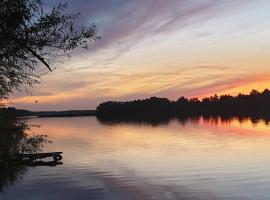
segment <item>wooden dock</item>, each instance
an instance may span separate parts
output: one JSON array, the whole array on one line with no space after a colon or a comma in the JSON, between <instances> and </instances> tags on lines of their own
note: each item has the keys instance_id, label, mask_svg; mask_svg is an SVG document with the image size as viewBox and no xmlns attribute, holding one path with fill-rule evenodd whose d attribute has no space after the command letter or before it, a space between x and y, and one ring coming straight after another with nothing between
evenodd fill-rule
<instances>
[{"instance_id":1,"label":"wooden dock","mask_svg":"<svg viewBox=\"0 0 270 200\"><path fill-rule=\"evenodd\" d=\"M57 161L62 160L62 156L60 155L64 152L50 152L48 153L43 153L27 154L20 154L19 153L18 158L26 160L32 160L41 159L45 158L52 157L54 161Z\"/></svg>"}]
</instances>

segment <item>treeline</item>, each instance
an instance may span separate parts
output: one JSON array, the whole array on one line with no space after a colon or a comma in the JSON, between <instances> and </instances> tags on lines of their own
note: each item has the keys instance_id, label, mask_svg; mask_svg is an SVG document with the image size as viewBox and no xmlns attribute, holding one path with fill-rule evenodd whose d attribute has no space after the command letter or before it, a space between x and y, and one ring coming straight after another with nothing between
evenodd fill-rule
<instances>
[{"instance_id":1,"label":"treeline","mask_svg":"<svg viewBox=\"0 0 270 200\"><path fill-rule=\"evenodd\" d=\"M13 107L8 107L6 108L0 108L0 116L4 114L6 115L7 114L18 117L38 117L42 118L53 117L68 117L85 116L95 116L95 110L77 110L59 111L46 111L34 112L26 110L18 110Z\"/></svg>"},{"instance_id":2,"label":"treeline","mask_svg":"<svg viewBox=\"0 0 270 200\"><path fill-rule=\"evenodd\" d=\"M147 120L152 119L165 120L165 121L172 117L176 117L180 118L183 117L206 116L237 116L246 117L265 118L269 118L270 114L270 91L266 88L263 92L259 92L256 90L252 90L249 95L239 94L237 96L225 95L220 96L216 95L204 98L200 100L197 98L189 98L181 97L175 101L171 101L166 98L162 98L152 97L148 99L125 102L115 102L111 101L100 104L97 108L96 113L97 117L102 120Z\"/></svg>"}]
</instances>

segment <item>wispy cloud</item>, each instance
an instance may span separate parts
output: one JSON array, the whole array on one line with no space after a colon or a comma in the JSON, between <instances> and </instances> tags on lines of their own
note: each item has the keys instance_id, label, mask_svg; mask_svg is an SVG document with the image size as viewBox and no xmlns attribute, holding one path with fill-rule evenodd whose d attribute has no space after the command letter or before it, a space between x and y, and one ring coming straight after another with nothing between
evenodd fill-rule
<instances>
[{"instance_id":1,"label":"wispy cloud","mask_svg":"<svg viewBox=\"0 0 270 200\"><path fill-rule=\"evenodd\" d=\"M110 100L127 100L137 98L143 98L151 96L161 96L175 99L183 95L188 96L203 96L216 93L229 93L246 92L253 87L261 89L269 82L269 49L267 45L270 41L269 37L266 33L263 37L255 37L251 40L247 37L243 40L238 40L252 32L255 36L262 30L268 30L265 22L260 28L256 28L249 32L245 30L258 25L258 19L265 19L266 12L263 5L268 1L236 0L216 1L208 0L90 0L68 0L70 10L75 12L80 11L84 23L96 22L99 32L102 36L102 40L93 45L88 51L83 52L79 51L75 53L71 60L53 73L46 74L42 79L42 84L34 89L32 98L24 94L15 94L12 99L16 106L26 108L38 110L43 109L66 109L71 107L76 108L95 108L100 102ZM264 52L260 51L263 43ZM34 104L36 99L39 104ZM47 2L56 3L51 0Z\"/></svg>"},{"instance_id":2,"label":"wispy cloud","mask_svg":"<svg viewBox=\"0 0 270 200\"><path fill-rule=\"evenodd\" d=\"M270 78L270 74L268 73L252 75L250 74L242 74L242 78L237 74L233 74L230 68L224 67L204 66L193 66L181 70L162 73L148 73L132 74L110 73L98 73L92 74L92 78L87 79L81 75L80 78L85 81L77 81L70 85L60 81L58 82L56 87L47 83L46 90L51 91L53 89L54 93L47 93L42 90L38 90L34 91L35 96L29 97L14 97L12 102L18 105L24 105L24 107L35 107L33 104L36 100L38 103L36 107L52 107L55 109L63 109L72 105L76 105L79 108L86 108L84 107L95 108L101 101L112 100L130 100L136 98L144 98L152 96L167 97L171 99L176 99L182 96L192 97L194 96L201 97L214 94L222 94L227 93L234 94L239 92L239 86L243 88L240 91L249 92L252 88L254 86L259 89L264 89L269 82ZM211 69L210 71L205 69Z\"/></svg>"},{"instance_id":3,"label":"wispy cloud","mask_svg":"<svg viewBox=\"0 0 270 200\"><path fill-rule=\"evenodd\" d=\"M147 39L160 35L162 35L164 41L169 35L169 34L177 31L186 29L188 27L194 27L202 25L205 22L217 17L227 16L224 14L233 13L239 9L239 7L245 7L251 0L228 0L224 1L198 0L189 1L185 0L171 0L167 1L161 0L113 0L109 1L105 0L94 0L90 1L80 0L69 0L69 9L74 11L78 10L82 13L83 21L87 23L95 22L97 24L99 32L102 37L102 40L95 44L90 50L95 55L96 52L100 51L104 54L108 54L103 62L109 62L113 60L129 50L133 46ZM205 32L198 35L200 37L205 36ZM207 35L212 34L207 31ZM98 62L94 62L93 65L97 64Z\"/></svg>"}]
</instances>

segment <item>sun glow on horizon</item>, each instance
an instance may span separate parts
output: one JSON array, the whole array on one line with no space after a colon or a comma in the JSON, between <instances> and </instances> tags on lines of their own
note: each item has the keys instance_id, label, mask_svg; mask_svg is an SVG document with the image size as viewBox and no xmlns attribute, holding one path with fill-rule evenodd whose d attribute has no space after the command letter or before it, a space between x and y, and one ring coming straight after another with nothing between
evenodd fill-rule
<instances>
[{"instance_id":1,"label":"sun glow on horizon","mask_svg":"<svg viewBox=\"0 0 270 200\"><path fill-rule=\"evenodd\" d=\"M270 23L264 19L270 18L269 9L270 3L262 0L254 1L231 0L214 2L210 1L173 1L169 2L157 1L153 5L149 0L143 1L136 1L128 0L114 8L115 1L105 2L94 11L90 2L76 2L70 0L69 6L75 9L93 12L82 12L84 22L95 21L102 38L87 51L77 51L70 60L57 66L55 71L42 76L41 84L32 89L32 97L25 93L15 93L11 99L11 105L20 108L34 110L95 109L98 104L105 101L123 101L148 98L152 96L165 97L174 100L182 96L201 98L216 94L220 95L225 94L236 95L240 93L248 94L253 88L260 91L270 87L269 55L270 51ZM139 12L132 12L135 8Z\"/></svg>"}]
</instances>

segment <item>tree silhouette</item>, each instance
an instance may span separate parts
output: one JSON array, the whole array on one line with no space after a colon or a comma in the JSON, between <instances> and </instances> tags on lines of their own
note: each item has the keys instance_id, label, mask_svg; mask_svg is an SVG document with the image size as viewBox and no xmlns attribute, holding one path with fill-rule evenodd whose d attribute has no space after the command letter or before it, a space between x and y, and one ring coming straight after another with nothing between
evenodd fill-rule
<instances>
[{"instance_id":1,"label":"tree silhouette","mask_svg":"<svg viewBox=\"0 0 270 200\"><path fill-rule=\"evenodd\" d=\"M0 161L6 158L13 159L11 158L16 158L16 154L25 153L36 153L42 150L43 144L50 142L45 135L37 135L29 136L26 131L31 129L31 126L27 125L24 121L19 121L16 117L15 112L11 111L15 108L2 108L0 111Z\"/></svg>"},{"instance_id":2,"label":"tree silhouette","mask_svg":"<svg viewBox=\"0 0 270 200\"><path fill-rule=\"evenodd\" d=\"M165 98L159 98L153 97L149 99L126 102L106 102L99 105L96 112L98 118L102 120L110 120L115 119L120 120L142 120L146 118L151 119L157 119L177 117L180 118L186 117L207 116L221 116L226 118L230 116L247 117L252 117L255 119L260 118L269 119L270 115L270 91L266 88L262 93L255 90L252 90L249 95L239 94L237 96L223 95L219 96L217 95L206 97L201 100L194 98L188 99L184 97L180 97L177 101L170 101Z\"/></svg>"},{"instance_id":3,"label":"tree silhouette","mask_svg":"<svg viewBox=\"0 0 270 200\"><path fill-rule=\"evenodd\" d=\"M36 153L42 150L43 144L50 142L45 135L38 135L28 136L27 132L31 127L25 123L17 120L15 115L14 108L2 108L0 111L0 192L3 191L3 187L13 183L20 179L27 170L27 166L31 166L47 165L54 166L62 163L56 162L52 162L48 163L40 161L38 162L29 161L21 159L18 159L17 155L21 153Z\"/></svg>"},{"instance_id":4,"label":"tree silhouette","mask_svg":"<svg viewBox=\"0 0 270 200\"><path fill-rule=\"evenodd\" d=\"M5 97L15 89L19 89L25 85L31 86L39 81L39 77L38 68L39 64L44 64L51 72L52 68L51 65L55 63L57 56L69 56L72 50L78 47L87 48L90 43L100 38L96 32L96 28L94 24L88 27L82 26L77 26L80 14L66 14L65 11L67 4L59 4L49 11L43 9L44 5L43 0L1 0L0 3L0 100Z\"/></svg>"}]
</instances>

